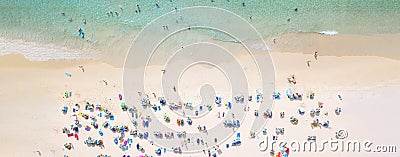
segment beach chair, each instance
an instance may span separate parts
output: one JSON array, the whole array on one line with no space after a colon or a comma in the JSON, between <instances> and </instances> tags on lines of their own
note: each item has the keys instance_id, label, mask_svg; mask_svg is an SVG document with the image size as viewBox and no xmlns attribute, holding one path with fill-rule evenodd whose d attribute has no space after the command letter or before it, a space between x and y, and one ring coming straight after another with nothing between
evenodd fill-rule
<instances>
[{"instance_id":1,"label":"beach chair","mask_svg":"<svg viewBox=\"0 0 400 157\"><path fill-rule=\"evenodd\" d=\"M316 141L316 136L308 136L307 141L314 142Z\"/></svg>"}]
</instances>

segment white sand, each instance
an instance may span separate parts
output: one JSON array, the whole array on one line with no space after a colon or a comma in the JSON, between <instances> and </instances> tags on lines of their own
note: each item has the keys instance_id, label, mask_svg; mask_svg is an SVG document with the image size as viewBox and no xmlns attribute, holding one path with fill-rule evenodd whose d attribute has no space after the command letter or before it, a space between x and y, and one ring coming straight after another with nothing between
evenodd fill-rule
<instances>
[{"instance_id":1,"label":"white sand","mask_svg":"<svg viewBox=\"0 0 400 157\"><path fill-rule=\"evenodd\" d=\"M308 135L316 135L318 140L333 138L336 130L345 129L349 132L349 139L370 140L377 144L395 145L400 146L399 139L400 128L395 127L400 110L396 99L400 94L400 61L374 56L346 56L342 57L328 56L320 56L316 62L311 54L273 52L272 56L276 70L276 89L282 93L282 98L274 104L273 119L268 122L269 137L274 134L275 127L285 127L285 135L278 138L282 140L305 140ZM82 107L86 101L96 104L100 103L107 106L117 116L113 124L129 124L128 116L119 108L118 94L122 92L122 69L113 67L107 64L95 61L80 62L68 61L29 62L16 55L0 56L0 101L2 109L0 113L0 121L3 127L0 131L0 145L2 156L38 156L35 151L39 150L43 156L62 156L66 154L73 156L95 156L101 153L116 156L127 154L136 156L140 154L134 147L123 153L113 142L113 138L118 136L103 128L104 137L100 137L93 127L91 132L87 132L81 129L79 142L62 134L61 129L73 123L73 118L63 115L60 110L65 105L71 106L75 103L80 103ZM239 130L242 134L242 146L226 149L224 145L219 146L223 152L222 156L269 156L268 152L260 152L257 147L261 139L248 139L249 128L254 117L253 112L256 106L251 104L250 112ZM222 89L226 88L226 80L210 79L206 76L218 73L212 68L197 67L182 78L182 89L178 89L189 99L197 100L198 91L189 90L197 87L206 81L219 85ZM328 117L321 115L319 120L329 119L331 123L331 129L311 129L309 110L316 107L318 101L326 103L321 113L329 112ZM318 153L295 153L291 152L291 156L398 156L398 153L332 153L328 152ZM317 94L315 100L289 101L284 95L285 91L289 86L304 94L311 89ZM97 147L88 147L82 143L89 135L95 138L103 138L105 143L105 150ZM216 114L217 110L224 110L222 106L208 115L200 122L210 127L218 122ZM148 153L153 154L156 147L145 141L140 142ZM295 75L298 83L294 85L288 84L286 79L291 73ZM296 127L290 124L289 119L292 114L299 119L299 123ZM73 142L75 150L63 150L64 142ZM307 112L302 117L296 113L298 108L302 103ZM73 96L69 99L62 98L65 90L73 92ZM339 116L335 115L333 110L337 107L343 107L343 113ZM171 128L176 127L176 117L171 117ZM217 90L218 95L230 95L224 90ZM286 114L285 119L280 119L279 114L283 110ZM181 156L205 156L201 154L185 154ZM72 73L72 78L65 77L64 72ZM337 93L343 95L343 101L338 100ZM79 69L78 65L85 66L85 73ZM306 60L311 60L311 68L307 67ZM165 156L178 156L170 151ZM198 125L199 121L194 121L194 126ZM140 141L134 138L134 144ZM107 87L102 80L107 80ZM80 120L86 124L90 121ZM100 118L99 125L103 122Z\"/></svg>"}]
</instances>

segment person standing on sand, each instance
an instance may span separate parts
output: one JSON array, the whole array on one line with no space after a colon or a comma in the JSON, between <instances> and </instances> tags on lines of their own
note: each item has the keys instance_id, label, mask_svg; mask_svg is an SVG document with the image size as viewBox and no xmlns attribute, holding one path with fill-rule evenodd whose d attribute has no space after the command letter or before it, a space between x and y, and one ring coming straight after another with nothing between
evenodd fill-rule
<instances>
[{"instance_id":1,"label":"person standing on sand","mask_svg":"<svg viewBox=\"0 0 400 157\"><path fill-rule=\"evenodd\" d=\"M84 68L81 64L80 66L77 66L83 71L81 72L85 72Z\"/></svg>"},{"instance_id":2,"label":"person standing on sand","mask_svg":"<svg viewBox=\"0 0 400 157\"><path fill-rule=\"evenodd\" d=\"M314 55L315 60L317 60L318 54L318 52L315 52Z\"/></svg>"}]
</instances>

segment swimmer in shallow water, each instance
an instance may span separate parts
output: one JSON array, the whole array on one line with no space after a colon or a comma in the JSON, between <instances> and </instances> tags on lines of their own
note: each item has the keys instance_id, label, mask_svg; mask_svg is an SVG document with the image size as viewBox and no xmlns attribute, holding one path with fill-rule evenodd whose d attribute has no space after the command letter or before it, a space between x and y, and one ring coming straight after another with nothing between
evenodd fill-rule
<instances>
[{"instance_id":1,"label":"swimmer in shallow water","mask_svg":"<svg viewBox=\"0 0 400 157\"><path fill-rule=\"evenodd\" d=\"M84 37L85 36L82 28L79 28L78 33L79 37L80 35L83 40Z\"/></svg>"}]
</instances>

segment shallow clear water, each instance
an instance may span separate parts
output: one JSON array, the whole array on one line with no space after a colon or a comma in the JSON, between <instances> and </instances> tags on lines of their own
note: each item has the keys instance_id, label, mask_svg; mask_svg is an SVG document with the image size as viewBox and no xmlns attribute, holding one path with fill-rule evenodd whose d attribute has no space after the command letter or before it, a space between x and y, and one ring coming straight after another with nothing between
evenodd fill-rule
<instances>
[{"instance_id":1,"label":"shallow clear water","mask_svg":"<svg viewBox=\"0 0 400 157\"><path fill-rule=\"evenodd\" d=\"M250 21L265 38L275 36L287 32L316 32L328 30L334 30L346 34L373 34L400 33L400 0L295 0L280 1L272 0L245 0L245 7L240 0L193 0L100 0L0 0L0 36L38 42L50 43L75 48L97 48L106 47L117 40L127 36L131 36L152 20L161 15L179 8L194 6L212 6L227 9ZM79 28L84 28L86 41L79 38L77 32ZM139 4L141 12L136 14L137 9ZM156 1L160 3L160 9L155 5ZM106 14L113 10L113 14ZM118 17L114 13L118 11Z\"/></svg>"}]
</instances>

